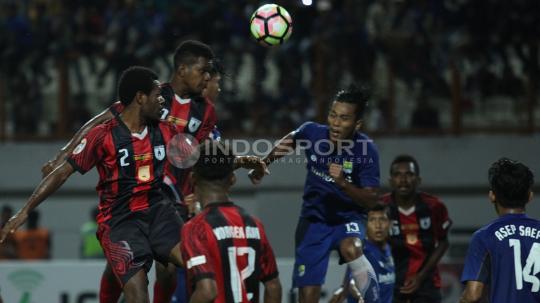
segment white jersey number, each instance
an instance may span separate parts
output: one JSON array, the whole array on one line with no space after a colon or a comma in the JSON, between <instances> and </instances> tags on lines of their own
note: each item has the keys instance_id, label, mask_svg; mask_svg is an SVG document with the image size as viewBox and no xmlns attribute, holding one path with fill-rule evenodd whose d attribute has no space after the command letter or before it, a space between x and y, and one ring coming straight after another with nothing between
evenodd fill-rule
<instances>
[{"instance_id":1,"label":"white jersey number","mask_svg":"<svg viewBox=\"0 0 540 303\"><path fill-rule=\"evenodd\" d=\"M520 240L516 239L509 239L509 243L510 247L513 247L514 257L515 276L517 289L519 290L523 289L523 282L531 283L532 285L531 292L539 292L540 288L540 279L536 276L540 271L540 243L534 243L531 248L526 261L525 267L522 267L521 252L521 244Z\"/></svg>"},{"instance_id":2,"label":"white jersey number","mask_svg":"<svg viewBox=\"0 0 540 303\"><path fill-rule=\"evenodd\" d=\"M228 247L228 253L230 266L231 280L231 286L234 299L234 302L242 302L242 295L243 281L249 277L254 272L255 268L255 262L256 252L253 248L249 247L233 247ZM241 257L247 254L248 264L244 269L240 270L237 264L237 257ZM252 293L247 293L248 300L252 299L253 295Z\"/></svg>"}]
</instances>

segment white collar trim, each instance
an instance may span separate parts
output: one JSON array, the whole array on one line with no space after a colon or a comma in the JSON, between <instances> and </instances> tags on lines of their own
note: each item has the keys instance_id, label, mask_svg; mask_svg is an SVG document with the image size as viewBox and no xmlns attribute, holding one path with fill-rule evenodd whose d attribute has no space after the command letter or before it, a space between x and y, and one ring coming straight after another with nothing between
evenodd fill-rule
<instances>
[{"instance_id":1,"label":"white collar trim","mask_svg":"<svg viewBox=\"0 0 540 303\"><path fill-rule=\"evenodd\" d=\"M400 213L406 216L408 216L412 214L414 211L415 213L415 206L413 206L407 209L401 208L403 207L398 207Z\"/></svg>"},{"instance_id":2,"label":"white collar trim","mask_svg":"<svg viewBox=\"0 0 540 303\"><path fill-rule=\"evenodd\" d=\"M191 102L191 99L187 98L189 99L183 99L179 96L176 93L175 95L175 99L181 104L186 104Z\"/></svg>"},{"instance_id":3,"label":"white collar trim","mask_svg":"<svg viewBox=\"0 0 540 303\"><path fill-rule=\"evenodd\" d=\"M146 136L148 132L148 127L145 127L143 131L140 133L132 133L132 136L140 140L144 139Z\"/></svg>"}]
</instances>

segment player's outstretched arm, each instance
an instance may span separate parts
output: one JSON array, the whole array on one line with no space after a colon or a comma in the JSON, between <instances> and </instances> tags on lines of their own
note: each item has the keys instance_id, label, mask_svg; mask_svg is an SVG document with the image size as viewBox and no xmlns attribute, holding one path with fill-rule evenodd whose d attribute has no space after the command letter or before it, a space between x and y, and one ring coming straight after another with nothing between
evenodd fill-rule
<instances>
[{"instance_id":1,"label":"player's outstretched arm","mask_svg":"<svg viewBox=\"0 0 540 303\"><path fill-rule=\"evenodd\" d=\"M472 303L479 302L482 296L484 285L482 282L476 281L467 281L465 288L460 299L459 303Z\"/></svg>"},{"instance_id":2,"label":"player's outstretched arm","mask_svg":"<svg viewBox=\"0 0 540 303\"><path fill-rule=\"evenodd\" d=\"M79 129L68 143L58 152L54 158L46 162L41 168L42 176L43 177L47 176L50 173L69 155L70 155L75 148L91 129L98 125L103 123L113 118L114 116L110 109L105 110L88 121Z\"/></svg>"},{"instance_id":3,"label":"player's outstretched arm","mask_svg":"<svg viewBox=\"0 0 540 303\"><path fill-rule=\"evenodd\" d=\"M266 165L267 167L274 161L292 152L296 146L296 143L294 139L294 132L291 132L282 138L273 148L262 160ZM254 170L249 171L249 176L253 184L259 184L264 176L264 174L260 171Z\"/></svg>"},{"instance_id":4,"label":"player's outstretched arm","mask_svg":"<svg viewBox=\"0 0 540 303\"><path fill-rule=\"evenodd\" d=\"M72 165L64 161L61 165L56 168L53 172L45 177L34 191L23 208L16 213L6 224L0 232L0 243L3 243L9 233L12 233L26 221L29 212L36 207L50 195L56 191L73 173L74 169Z\"/></svg>"},{"instance_id":5,"label":"player's outstretched arm","mask_svg":"<svg viewBox=\"0 0 540 303\"><path fill-rule=\"evenodd\" d=\"M189 301L191 303L200 303L213 302L217 295L217 287L216 283L214 279L207 278L203 278L196 283L196 288L191 297Z\"/></svg>"},{"instance_id":6,"label":"player's outstretched arm","mask_svg":"<svg viewBox=\"0 0 540 303\"><path fill-rule=\"evenodd\" d=\"M279 303L281 302L282 292L282 287L279 278L275 278L273 279L268 281L264 283L264 303Z\"/></svg>"}]
</instances>

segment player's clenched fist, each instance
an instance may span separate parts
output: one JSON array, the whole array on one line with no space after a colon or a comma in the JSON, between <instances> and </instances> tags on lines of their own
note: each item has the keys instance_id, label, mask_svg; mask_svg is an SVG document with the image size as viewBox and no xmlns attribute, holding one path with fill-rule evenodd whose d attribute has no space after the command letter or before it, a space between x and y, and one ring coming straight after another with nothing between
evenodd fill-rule
<instances>
[{"instance_id":1,"label":"player's clenched fist","mask_svg":"<svg viewBox=\"0 0 540 303\"><path fill-rule=\"evenodd\" d=\"M347 182L343 174L342 165L337 164L335 163L331 163L329 167L329 173L330 175L334 180L337 186L341 187L345 186Z\"/></svg>"}]
</instances>

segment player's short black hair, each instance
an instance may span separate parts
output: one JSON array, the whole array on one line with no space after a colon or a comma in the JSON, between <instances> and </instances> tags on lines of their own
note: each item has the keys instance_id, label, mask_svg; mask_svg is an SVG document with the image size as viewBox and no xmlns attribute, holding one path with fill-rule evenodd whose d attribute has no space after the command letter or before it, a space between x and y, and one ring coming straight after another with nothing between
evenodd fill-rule
<instances>
[{"instance_id":1,"label":"player's short black hair","mask_svg":"<svg viewBox=\"0 0 540 303\"><path fill-rule=\"evenodd\" d=\"M1 212L4 213L13 213L13 208L9 205L5 205L1 207L3 208L2 209Z\"/></svg>"},{"instance_id":2,"label":"player's short black hair","mask_svg":"<svg viewBox=\"0 0 540 303\"><path fill-rule=\"evenodd\" d=\"M158 78L157 74L149 68L141 66L132 66L122 72L118 85L118 98L122 104L126 106L130 104L133 100L137 93L137 92L141 92L147 95L149 95L152 90L155 86L155 82Z\"/></svg>"},{"instance_id":3,"label":"player's short black hair","mask_svg":"<svg viewBox=\"0 0 540 303\"><path fill-rule=\"evenodd\" d=\"M361 119L368 105L368 101L371 95L370 90L365 86L360 87L354 84L351 84L345 89L338 91L335 96L334 101L348 103L356 105L356 120Z\"/></svg>"},{"instance_id":4,"label":"player's short black hair","mask_svg":"<svg viewBox=\"0 0 540 303\"><path fill-rule=\"evenodd\" d=\"M234 171L234 161L235 157L228 145L222 144L216 141L211 140L207 140L199 146L200 156L193 168L193 172L196 177L206 181L214 182L215 181L225 181Z\"/></svg>"},{"instance_id":5,"label":"player's short black hair","mask_svg":"<svg viewBox=\"0 0 540 303\"><path fill-rule=\"evenodd\" d=\"M392 172L394 164L401 163L413 163L415 170L415 172L416 176L420 176L420 167L417 161L414 157L410 155L403 154L395 157L390 166L390 175L392 175Z\"/></svg>"},{"instance_id":6,"label":"player's short black hair","mask_svg":"<svg viewBox=\"0 0 540 303\"><path fill-rule=\"evenodd\" d=\"M534 176L530 169L522 163L505 158L501 158L492 164L488 172L488 176L491 189L495 194L497 203L506 208L523 208L529 200L529 192L530 192L534 182Z\"/></svg>"},{"instance_id":7,"label":"player's short black hair","mask_svg":"<svg viewBox=\"0 0 540 303\"><path fill-rule=\"evenodd\" d=\"M389 212L388 206L384 204L380 203L377 203L376 205L368 209L367 213L369 214L369 212L384 212L389 218L388 210Z\"/></svg>"},{"instance_id":8,"label":"player's short black hair","mask_svg":"<svg viewBox=\"0 0 540 303\"><path fill-rule=\"evenodd\" d=\"M199 57L203 57L213 61L214 57L214 54L210 47L206 44L202 42L194 40L186 40L179 44L175 51L173 59L174 66L175 70L182 64L190 65L195 63L196 59Z\"/></svg>"}]
</instances>

